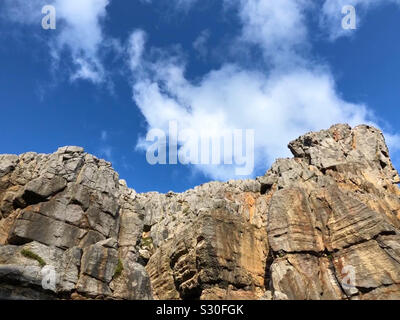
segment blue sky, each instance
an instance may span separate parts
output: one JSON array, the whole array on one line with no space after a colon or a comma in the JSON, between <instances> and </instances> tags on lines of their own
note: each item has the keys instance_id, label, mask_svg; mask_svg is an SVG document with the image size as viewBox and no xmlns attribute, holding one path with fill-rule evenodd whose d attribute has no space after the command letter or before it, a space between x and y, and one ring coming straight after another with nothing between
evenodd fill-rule
<instances>
[{"instance_id":1,"label":"blue sky","mask_svg":"<svg viewBox=\"0 0 400 320\"><path fill-rule=\"evenodd\" d=\"M153 191L182 191L213 179L225 180L237 177L232 166L164 165L150 165L146 160L146 153L140 141L153 128L165 129L169 120L177 120L182 128L205 129L235 128L255 130L255 169L253 175L262 175L276 157L290 156L285 146L290 140L307 131L323 129L338 122L347 122L353 125L366 122L379 126L387 137L395 165L399 167L398 149L400 85L400 43L397 32L400 28L400 2L393 0L333 0L312 2L301 0L198 0L144 1L88 0L84 1L70 0L3 0L0 4L0 90L2 134L0 153L20 154L29 151L50 153L65 145L80 145L88 152L110 161L129 186L140 192ZM341 27L341 7L346 4L354 5L357 13L357 29L344 31ZM57 30L44 30L41 26L42 6L46 4L54 5L57 11Z\"/></svg>"}]
</instances>

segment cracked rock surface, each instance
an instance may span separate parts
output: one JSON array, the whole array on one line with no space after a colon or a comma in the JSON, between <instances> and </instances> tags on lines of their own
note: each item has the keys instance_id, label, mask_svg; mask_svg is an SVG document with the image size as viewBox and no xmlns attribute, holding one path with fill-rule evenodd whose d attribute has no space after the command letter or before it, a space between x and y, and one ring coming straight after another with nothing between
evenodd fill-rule
<instances>
[{"instance_id":1,"label":"cracked rock surface","mask_svg":"<svg viewBox=\"0 0 400 320\"><path fill-rule=\"evenodd\" d=\"M159 194L155 192L140 194L129 188L108 163L86 153L80 147L64 147L49 155L30 152L20 155L0 155L0 299L276 299L400 299L400 205L399 176L392 164L383 135L378 129L364 125L352 128L347 125L336 125L327 130L307 134L288 144L295 158L277 160L265 174L257 179L207 183L182 193Z\"/></svg>"}]
</instances>

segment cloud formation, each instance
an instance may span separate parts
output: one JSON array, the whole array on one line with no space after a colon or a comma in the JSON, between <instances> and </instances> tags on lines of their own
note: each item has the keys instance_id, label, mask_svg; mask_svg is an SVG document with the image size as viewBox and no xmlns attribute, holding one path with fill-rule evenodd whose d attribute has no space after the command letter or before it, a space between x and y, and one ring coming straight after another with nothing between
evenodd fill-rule
<instances>
[{"instance_id":1,"label":"cloud formation","mask_svg":"<svg viewBox=\"0 0 400 320\"><path fill-rule=\"evenodd\" d=\"M238 7L238 18L243 26L241 32L234 41L241 41L259 47L269 64L265 67L251 69L238 64L226 63L216 70L212 70L196 81L187 78L185 61L181 56L164 51L161 55L151 58L152 49L145 46L147 36L143 30L137 30L132 33L128 47L131 69L135 77L133 88L133 98L147 121L149 130L158 128L168 132L168 122L172 120L177 121L182 130L189 128L200 132L205 129L219 137L225 130L240 129L255 129L255 141L254 150L257 170L253 174L259 174L278 157L288 156L286 145L289 141L308 131L324 129L336 123L348 123L352 126L363 123L374 124L374 116L366 105L346 102L337 91L334 79L327 66L316 64L306 50L310 46L306 21L306 11L313 9L309 1L297 0L264 1L260 0L224 0ZM204 166L195 164L195 168L211 178L225 180L235 177L235 165ZM389 136L389 141L398 141L398 136ZM142 139L138 146L144 146Z\"/></svg>"},{"instance_id":2,"label":"cloud formation","mask_svg":"<svg viewBox=\"0 0 400 320\"><path fill-rule=\"evenodd\" d=\"M188 11L194 4L198 2L198 0L175 0L167 2L169 5L173 5L175 9L176 9L180 11ZM158 0L138 0L141 2L147 4L152 4L155 2L160 1Z\"/></svg>"},{"instance_id":3,"label":"cloud formation","mask_svg":"<svg viewBox=\"0 0 400 320\"><path fill-rule=\"evenodd\" d=\"M100 49L105 40L102 30L102 22L106 15L106 9L110 2L109 0L28 0L3 0L3 13L2 18L11 20L13 22L40 27L43 16L41 10L44 5L52 5L56 8L57 26L57 30L47 32L54 32L54 37L52 37L49 44L54 63L57 64L65 50L71 55L73 65L73 69L70 78L71 80L84 79L96 83L104 82L105 72L100 55Z\"/></svg>"},{"instance_id":4,"label":"cloud formation","mask_svg":"<svg viewBox=\"0 0 400 320\"><path fill-rule=\"evenodd\" d=\"M195 40L192 45L193 45L194 50L196 50L198 54L201 58L206 58L208 51L207 43L210 37L210 31L208 30L203 30Z\"/></svg>"},{"instance_id":5,"label":"cloud formation","mask_svg":"<svg viewBox=\"0 0 400 320\"><path fill-rule=\"evenodd\" d=\"M83 1L77 0L56 0L53 6L56 6L58 17L66 24L61 30L56 40L55 54L66 48L70 50L74 63L77 68L71 79L85 79L90 80L95 83L101 82L104 78L104 70L99 55L99 50L104 38L101 26L101 21L106 15L106 8L109 4L109 0L87 0Z\"/></svg>"},{"instance_id":6,"label":"cloud formation","mask_svg":"<svg viewBox=\"0 0 400 320\"><path fill-rule=\"evenodd\" d=\"M239 39L244 42L260 46L266 59L270 60L274 63L285 63L292 62L294 58L298 57L298 51L307 46L308 31L306 25L306 21L305 12L313 7L312 1L303 0L285 0L275 1L253 0L224 0L228 5L238 6L238 15L242 24L242 31Z\"/></svg>"}]
</instances>

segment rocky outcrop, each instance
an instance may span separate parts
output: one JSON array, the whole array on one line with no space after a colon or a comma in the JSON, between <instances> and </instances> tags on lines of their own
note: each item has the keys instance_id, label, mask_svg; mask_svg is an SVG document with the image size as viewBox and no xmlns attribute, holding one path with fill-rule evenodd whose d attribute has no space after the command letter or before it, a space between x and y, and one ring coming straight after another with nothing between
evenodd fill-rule
<instances>
[{"instance_id":1,"label":"rocky outcrop","mask_svg":"<svg viewBox=\"0 0 400 320\"><path fill-rule=\"evenodd\" d=\"M50 155L32 153L0 156L0 298L13 299L316 299L400 299L400 192L397 185L400 179L391 162L383 135L379 130L365 125L352 128L346 125L335 125L328 130L307 134L288 144L295 158L277 160L264 176L251 180L208 183L179 194L171 192L166 194L152 193L139 194L128 188L108 162L95 158L77 147L65 147Z\"/></svg>"},{"instance_id":2,"label":"rocky outcrop","mask_svg":"<svg viewBox=\"0 0 400 320\"><path fill-rule=\"evenodd\" d=\"M71 298L75 299L92 298L123 298L148 299L152 298L149 278L144 270L144 266L137 263L137 255L126 249L123 243L118 244L120 229L120 220L125 221L125 215L132 213L127 204L135 197L134 192L123 185L109 163L84 153L82 148L74 147L65 147L50 155L28 153L18 157L7 155L0 156L0 244L0 297L13 299L26 297ZM39 257L47 265L55 269L45 277L41 274L42 267L38 261ZM127 222L140 233L142 226ZM48 288L43 288L43 280L49 281ZM129 244L135 249L135 240Z\"/></svg>"}]
</instances>

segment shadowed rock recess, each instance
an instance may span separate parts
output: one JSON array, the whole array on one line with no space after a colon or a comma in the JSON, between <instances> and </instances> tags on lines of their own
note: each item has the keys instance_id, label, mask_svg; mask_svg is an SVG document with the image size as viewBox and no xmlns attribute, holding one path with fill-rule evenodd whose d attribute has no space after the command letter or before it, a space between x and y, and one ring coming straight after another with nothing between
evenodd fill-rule
<instances>
[{"instance_id":1,"label":"shadowed rock recess","mask_svg":"<svg viewBox=\"0 0 400 320\"><path fill-rule=\"evenodd\" d=\"M352 128L346 125L337 125L317 133L309 133L288 144L295 158L277 160L265 175L254 180L211 182L179 194L170 192L166 194L152 193L139 194L128 188L108 162L87 154L80 147L64 147L50 155L29 152L22 155L0 155L0 299L305 299L400 299L400 204L399 177L391 162L383 135L379 130L365 125ZM55 288L44 290L43 286L45 264L55 269Z\"/></svg>"}]
</instances>

